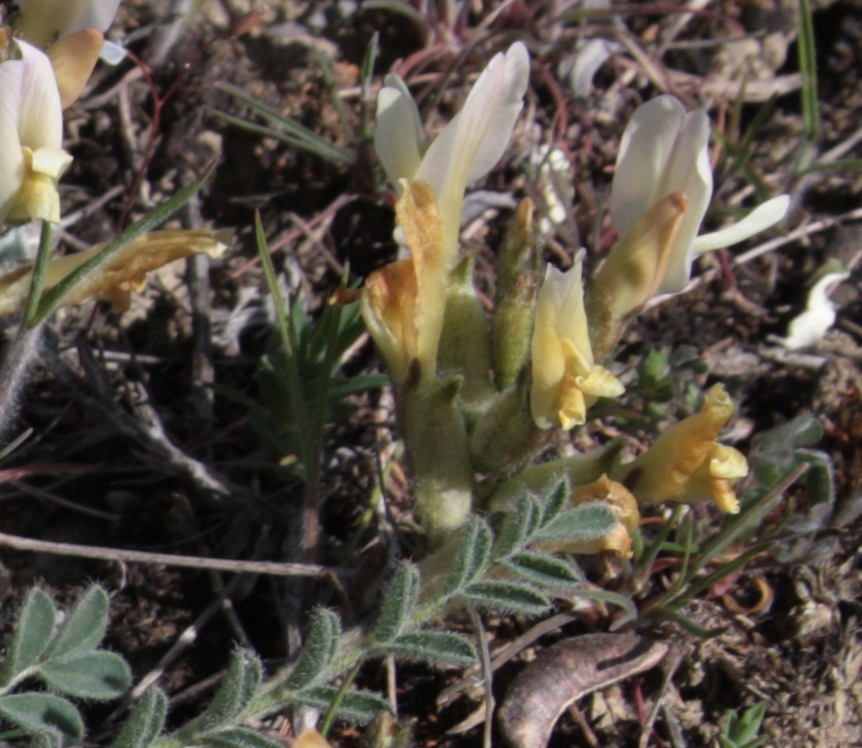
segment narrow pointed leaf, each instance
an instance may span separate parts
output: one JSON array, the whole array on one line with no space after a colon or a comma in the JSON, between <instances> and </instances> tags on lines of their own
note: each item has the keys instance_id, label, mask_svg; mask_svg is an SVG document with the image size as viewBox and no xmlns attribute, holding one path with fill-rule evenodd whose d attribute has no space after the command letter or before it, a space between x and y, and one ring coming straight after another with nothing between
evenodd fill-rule
<instances>
[{"instance_id":1,"label":"narrow pointed leaf","mask_svg":"<svg viewBox=\"0 0 862 748\"><path fill-rule=\"evenodd\" d=\"M397 568L390 585L385 595L381 612L374 630L375 637L382 642L389 642L400 635L409 622L411 614L416 606L418 599L420 584L419 571L415 565L408 563L402 563Z\"/></svg>"},{"instance_id":2,"label":"narrow pointed leaf","mask_svg":"<svg viewBox=\"0 0 862 748\"><path fill-rule=\"evenodd\" d=\"M450 664L462 666L468 666L476 663L476 652L471 642L462 636L454 633L442 631L420 631L406 634L386 646L387 650L401 660L418 660L428 662L432 664Z\"/></svg>"},{"instance_id":3,"label":"narrow pointed leaf","mask_svg":"<svg viewBox=\"0 0 862 748\"><path fill-rule=\"evenodd\" d=\"M236 650L231 657L227 673L213 701L205 711L191 726L199 733L218 729L223 726L233 724L240 719L243 711L257 692L262 676L262 666L260 660L254 653L247 650Z\"/></svg>"},{"instance_id":4,"label":"narrow pointed leaf","mask_svg":"<svg viewBox=\"0 0 862 748\"><path fill-rule=\"evenodd\" d=\"M336 614L320 607L313 613L304 645L294 669L286 682L286 687L292 690L298 690L309 686L327 667L334 656L341 630L340 620Z\"/></svg>"},{"instance_id":5,"label":"narrow pointed leaf","mask_svg":"<svg viewBox=\"0 0 862 748\"><path fill-rule=\"evenodd\" d=\"M549 555L531 552L522 552L514 555L506 562L507 566L529 582L546 587L569 587L583 581L569 564L559 559Z\"/></svg>"},{"instance_id":6,"label":"narrow pointed leaf","mask_svg":"<svg viewBox=\"0 0 862 748\"><path fill-rule=\"evenodd\" d=\"M164 727L167 710L167 699L165 695L160 689L153 687L145 692L127 720L115 741L111 744L111 748L148 748L153 745L160 735Z\"/></svg>"},{"instance_id":7,"label":"narrow pointed leaf","mask_svg":"<svg viewBox=\"0 0 862 748\"><path fill-rule=\"evenodd\" d=\"M571 490L567 479L563 478L548 488L540 498L543 512L542 517L542 527L553 521L563 510L566 507Z\"/></svg>"},{"instance_id":8,"label":"narrow pointed leaf","mask_svg":"<svg viewBox=\"0 0 862 748\"><path fill-rule=\"evenodd\" d=\"M337 718L364 724L375 718L380 712L389 710L389 703L374 693L362 691L350 691L345 695L337 714ZM297 695L297 699L322 711L326 711L337 695L338 689L333 687L325 686L306 690Z\"/></svg>"},{"instance_id":9,"label":"narrow pointed leaf","mask_svg":"<svg viewBox=\"0 0 862 748\"><path fill-rule=\"evenodd\" d=\"M545 595L531 587L510 582L496 581L489 581L471 584L462 594L475 605L502 612L532 616L545 612L550 606L550 601Z\"/></svg>"}]
</instances>

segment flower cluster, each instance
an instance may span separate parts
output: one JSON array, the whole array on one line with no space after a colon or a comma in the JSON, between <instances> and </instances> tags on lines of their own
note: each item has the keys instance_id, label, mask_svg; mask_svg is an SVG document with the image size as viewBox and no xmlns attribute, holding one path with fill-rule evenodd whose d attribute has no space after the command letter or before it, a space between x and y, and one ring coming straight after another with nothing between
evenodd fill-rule
<instances>
[{"instance_id":1,"label":"flower cluster","mask_svg":"<svg viewBox=\"0 0 862 748\"><path fill-rule=\"evenodd\" d=\"M362 296L362 312L395 380L399 419L411 459L419 518L435 518L449 529L463 522L475 497L474 476L488 471L509 479L497 497L532 489L531 481L567 475L573 487L572 503L601 502L619 519L605 536L561 550L631 552L630 534L639 522L638 506L712 499L723 512L738 511L733 484L749 470L742 453L718 443L719 433L733 415L733 405L720 385L707 392L702 411L669 428L650 450L626 465L613 460L583 474L580 460L546 463L539 472L525 466L543 450L554 427L567 430L587 422L588 409L602 398L617 398L625 392L623 382L603 365L626 325L653 296L683 291L698 254L743 240L783 219L788 207L788 196L771 199L735 225L712 234L698 235L714 190L709 155L709 121L705 110L687 112L677 98L662 95L637 108L622 137L612 186L610 217L619 238L593 280L585 279L583 249L566 272L549 265L540 273L529 200L520 207L507 244L500 253L495 319L489 327L472 283L472 259L460 252L458 238L466 187L489 172L511 140L527 87L529 59L525 46L519 42L493 59L472 88L463 107L435 140L426 138L416 104L403 79L388 75L378 100L375 147L399 200L396 211L403 258L371 274ZM445 507L429 508L444 492L450 500ZM451 499L457 495L467 504L455 508ZM506 375L493 369L504 361Z\"/></svg>"}]
</instances>

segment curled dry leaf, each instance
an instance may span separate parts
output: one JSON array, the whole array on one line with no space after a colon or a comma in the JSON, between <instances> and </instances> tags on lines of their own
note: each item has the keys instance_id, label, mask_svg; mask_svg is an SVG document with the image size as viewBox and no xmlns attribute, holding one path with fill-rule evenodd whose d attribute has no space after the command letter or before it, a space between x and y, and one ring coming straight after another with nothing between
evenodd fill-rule
<instances>
[{"instance_id":1,"label":"curled dry leaf","mask_svg":"<svg viewBox=\"0 0 862 748\"><path fill-rule=\"evenodd\" d=\"M548 743L555 723L565 709L584 695L651 668L660 662L668 650L667 644L634 634L588 634L562 641L544 650L522 671L509 688L498 714L498 718L502 732L509 744L515 748L544 748Z\"/></svg>"},{"instance_id":2,"label":"curled dry leaf","mask_svg":"<svg viewBox=\"0 0 862 748\"><path fill-rule=\"evenodd\" d=\"M188 257L195 254L207 254L215 258L224 252L231 240L230 232L203 230L167 230L148 233L131 242L91 272L73 288L65 299L65 303L77 304L91 297L110 300L117 311L124 311L128 308L132 292L141 290L146 282L146 274L174 260ZM23 311L32 279L32 265L27 265L0 275L0 317ZM99 244L88 250L52 260L46 269L45 290L52 288L101 251L105 245Z\"/></svg>"}]
</instances>

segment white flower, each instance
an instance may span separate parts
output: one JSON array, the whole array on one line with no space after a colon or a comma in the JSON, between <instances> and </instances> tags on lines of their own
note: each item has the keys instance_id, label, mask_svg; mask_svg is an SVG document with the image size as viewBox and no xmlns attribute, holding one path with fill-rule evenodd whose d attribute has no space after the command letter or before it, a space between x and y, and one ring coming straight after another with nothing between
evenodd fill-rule
<instances>
[{"instance_id":1,"label":"white flower","mask_svg":"<svg viewBox=\"0 0 862 748\"><path fill-rule=\"evenodd\" d=\"M624 236L651 207L672 193L681 193L689 202L677 230L666 273L657 293L671 293L681 291L689 281L691 265L696 255L742 241L782 220L789 206L789 197L785 195L769 200L732 227L715 233L696 237L712 196L713 182L708 153L708 145L710 130L708 118L704 109L686 113L682 104L673 96L663 95L639 107L633 115L622 137L612 186L611 205L611 218L620 235Z\"/></svg>"},{"instance_id":2,"label":"white flower","mask_svg":"<svg viewBox=\"0 0 862 748\"><path fill-rule=\"evenodd\" d=\"M827 274L812 287L807 300L806 310L792 320L789 326L787 338L778 340L782 345L791 350L796 350L810 346L818 342L835 322L836 314L834 307L828 297L828 292L833 285L848 278L850 274L845 271Z\"/></svg>"},{"instance_id":3,"label":"white flower","mask_svg":"<svg viewBox=\"0 0 862 748\"><path fill-rule=\"evenodd\" d=\"M100 32L107 31L116 15L121 0L18 0L20 12L15 22L16 33L30 43L44 49L53 42L85 29L95 29Z\"/></svg>"},{"instance_id":4,"label":"white flower","mask_svg":"<svg viewBox=\"0 0 862 748\"><path fill-rule=\"evenodd\" d=\"M589 336L588 324L585 310L582 277L583 249L576 256L573 266L565 273L549 265L538 297L531 347L532 364L531 413L536 424L544 430L558 424L567 430L585 422L587 408L594 404L599 397L617 397L623 393L625 387L610 371L595 363Z\"/></svg>"},{"instance_id":5,"label":"white flower","mask_svg":"<svg viewBox=\"0 0 862 748\"><path fill-rule=\"evenodd\" d=\"M510 140L516 119L522 108L529 75L529 56L525 46L519 42L493 58L474 85L462 109L430 145L424 135L417 107L403 80L395 74L388 76L378 98L375 148L392 185L399 189L400 179L425 181L434 190L439 206L447 264L452 265L457 257L457 247L461 213L466 185L486 175L501 157Z\"/></svg>"},{"instance_id":6,"label":"white flower","mask_svg":"<svg viewBox=\"0 0 862 748\"><path fill-rule=\"evenodd\" d=\"M41 219L59 222L59 200L56 183L72 159L62 148L62 116L60 96L50 62L43 52L24 42L16 41L22 59L10 59L0 64L0 222Z\"/></svg>"}]
</instances>

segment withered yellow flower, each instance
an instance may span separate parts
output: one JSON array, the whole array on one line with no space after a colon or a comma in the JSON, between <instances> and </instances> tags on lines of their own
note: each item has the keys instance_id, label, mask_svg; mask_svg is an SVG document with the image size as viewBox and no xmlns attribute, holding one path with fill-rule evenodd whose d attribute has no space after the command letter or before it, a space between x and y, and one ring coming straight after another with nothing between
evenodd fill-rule
<instances>
[{"instance_id":1,"label":"withered yellow flower","mask_svg":"<svg viewBox=\"0 0 862 748\"><path fill-rule=\"evenodd\" d=\"M362 315L396 382L404 383L417 366L419 379L429 380L435 377L437 355L445 309L445 271L442 236L438 209L433 188L422 182L402 180L403 193L396 206L396 216L411 253L410 257L390 264L372 273L367 279L361 302Z\"/></svg>"},{"instance_id":2,"label":"withered yellow flower","mask_svg":"<svg viewBox=\"0 0 862 748\"><path fill-rule=\"evenodd\" d=\"M711 498L723 512L738 513L739 503L733 488L734 483L749 473L746 458L736 449L719 444L717 440L722 429L733 415L734 407L723 386L719 384L707 391L701 411L676 424L663 434L650 449L633 462L623 466L619 479L623 481L636 497L640 505L655 505L666 501L688 503Z\"/></svg>"},{"instance_id":3,"label":"withered yellow flower","mask_svg":"<svg viewBox=\"0 0 862 748\"><path fill-rule=\"evenodd\" d=\"M606 504L616 516L617 522L606 535L589 541L555 541L545 547L556 552L562 552L584 554L593 554L609 551L620 557L630 558L633 554L631 535L639 527L640 515L636 499L628 489L620 483L602 475L597 481L574 488L569 503L574 506L598 502Z\"/></svg>"},{"instance_id":4,"label":"withered yellow flower","mask_svg":"<svg viewBox=\"0 0 862 748\"><path fill-rule=\"evenodd\" d=\"M216 258L226 249L231 238L229 232L217 232L209 230L177 230L151 232L130 243L77 284L66 298L65 303L76 304L92 297L111 301L116 311L123 311L129 307L132 292L141 290L146 285L146 274L174 260L205 253ZM0 275L0 317L24 310L32 279L32 267L26 266ZM48 290L66 278L71 273L102 251L104 244L99 244L88 250L52 260L47 266L44 289Z\"/></svg>"},{"instance_id":5,"label":"withered yellow flower","mask_svg":"<svg viewBox=\"0 0 862 748\"><path fill-rule=\"evenodd\" d=\"M549 265L538 299L531 347L533 379L530 400L533 419L540 428L546 429L559 424L566 430L585 422L587 409L600 397L617 397L623 393L624 386L610 371L595 363L591 346L583 295L582 272L583 250L576 257L572 268L564 273Z\"/></svg>"}]
</instances>

